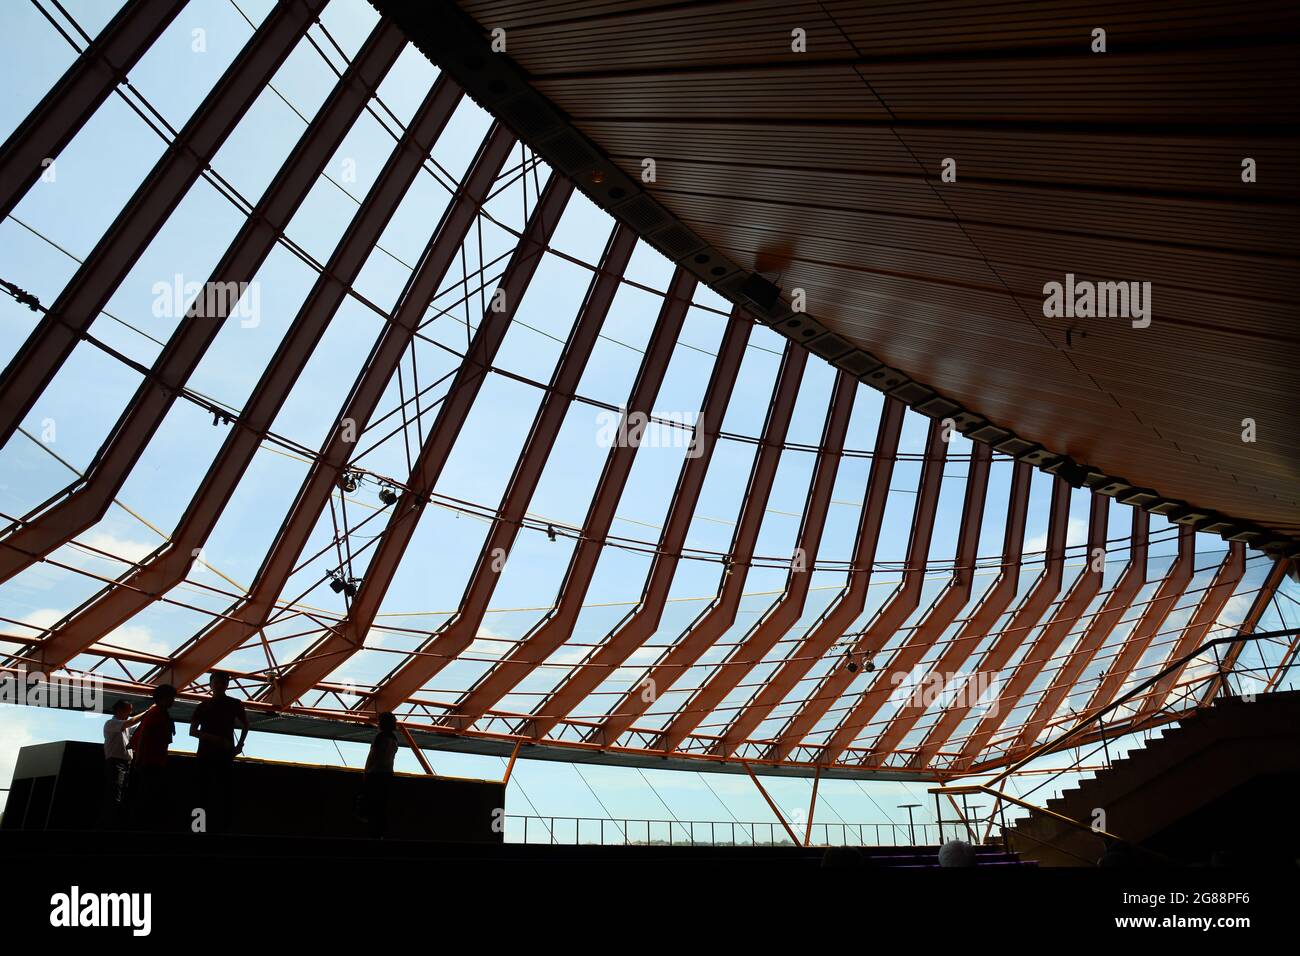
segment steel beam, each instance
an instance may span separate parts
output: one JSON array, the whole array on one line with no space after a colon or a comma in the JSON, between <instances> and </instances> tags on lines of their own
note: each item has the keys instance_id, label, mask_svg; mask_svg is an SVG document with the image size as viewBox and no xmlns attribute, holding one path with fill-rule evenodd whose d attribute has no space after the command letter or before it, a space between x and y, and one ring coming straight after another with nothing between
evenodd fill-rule
<instances>
[{"instance_id":1,"label":"steel beam","mask_svg":"<svg viewBox=\"0 0 1300 956\"><path fill-rule=\"evenodd\" d=\"M1135 506L1132 510L1132 526L1129 545L1129 560L1118 580L1107 596L1102 606L1089 622L1084 632L1026 722L1012 748L1013 752L1026 751L1034 746L1047 723L1053 718L1081 675L1115 627L1124 611L1128 610L1145 583L1148 549L1149 513Z\"/></svg>"},{"instance_id":2,"label":"steel beam","mask_svg":"<svg viewBox=\"0 0 1300 956\"><path fill-rule=\"evenodd\" d=\"M584 602L617 509L639 449L640 441L616 442L609 452L553 610L466 693L442 722L457 729L467 729L561 647L571 634ZM631 416L650 416L681 332L697 283L696 277L680 266L675 272L625 407L622 425L626 427Z\"/></svg>"},{"instance_id":3,"label":"steel beam","mask_svg":"<svg viewBox=\"0 0 1300 956\"><path fill-rule=\"evenodd\" d=\"M627 691L604 721L588 734L588 742L614 744L651 705L661 692L669 689L734 622L781 456L809 353L803 346L790 341L786 347L758 449L754 460L718 595L711 604L647 672L645 676Z\"/></svg>"},{"instance_id":4,"label":"steel beam","mask_svg":"<svg viewBox=\"0 0 1300 956\"><path fill-rule=\"evenodd\" d=\"M144 562L114 586L78 609L41 648L47 667L59 667L184 580L199 549L210 534L319 341L421 167L424 158L451 115L462 94L454 82L439 80L430 91L316 280L173 533L167 548ZM204 634L220 633L220 639L200 652L191 646L182 651L184 684L221 659L250 633L224 643L241 622L228 618L215 622ZM175 682L179 677L174 667L157 676ZM249 593L257 596L266 566ZM232 616L247 606L242 602L230 611ZM495 173L483 177L489 185Z\"/></svg>"},{"instance_id":5,"label":"steel beam","mask_svg":"<svg viewBox=\"0 0 1300 956\"><path fill-rule=\"evenodd\" d=\"M900 583L881 609L856 640L850 654L868 660L882 649L920 604L947 455L946 425L942 419L936 418L930 422L906 557L906 564ZM808 701L778 738L774 749L784 757L791 748L802 740L850 687L856 677L847 667L835 666L820 683L812 700ZM819 752L818 763L832 763L859 735L864 724L861 716L868 706L867 695L862 693Z\"/></svg>"},{"instance_id":6,"label":"steel beam","mask_svg":"<svg viewBox=\"0 0 1300 956\"><path fill-rule=\"evenodd\" d=\"M1002 553L998 575L975 609L929 669L925 679L927 688L933 683L938 686L947 684L977 649L979 642L1011 603L1018 591L1028 504L1033 468L1022 460L1013 464ZM871 752L879 757L892 752L929 709L928 699L924 702L905 703L895 714L873 746Z\"/></svg>"},{"instance_id":7,"label":"steel beam","mask_svg":"<svg viewBox=\"0 0 1300 956\"><path fill-rule=\"evenodd\" d=\"M1228 551L1219 567L1211 584L1202 595L1192 618L1170 650L1161 668L1168 667L1180 658L1190 653L1204 641L1210 629L1214 627L1245 573L1245 545L1235 541L1229 543ZM1140 721L1160 707L1186 668L1186 664L1163 677L1143 695L1142 702L1137 711L1136 720Z\"/></svg>"},{"instance_id":8,"label":"steel beam","mask_svg":"<svg viewBox=\"0 0 1300 956\"><path fill-rule=\"evenodd\" d=\"M738 307L731 313L704 397L692 441L693 456L684 460L643 593L636 609L615 628L604 642L585 657L536 709L522 731L539 740L593 692L653 634L659 626L671 584L682 557L682 551L738 374L752 327L751 319Z\"/></svg>"},{"instance_id":9,"label":"steel beam","mask_svg":"<svg viewBox=\"0 0 1300 956\"><path fill-rule=\"evenodd\" d=\"M992 446L981 442L972 442L969 466L952 578L905 642L894 654L887 666L882 667L861 700L859 722L864 728L906 681L900 683L898 675L907 675L917 666L939 637L968 603L973 592L974 577L992 457Z\"/></svg>"},{"instance_id":10,"label":"steel beam","mask_svg":"<svg viewBox=\"0 0 1300 956\"><path fill-rule=\"evenodd\" d=\"M1000 689L997 705L989 710L962 747L958 762L966 766L987 746L993 735L1003 724L1101 589L1104 573L1104 562L1099 567L1094 557L1099 550L1104 554L1106 546L1110 498L1094 492L1091 496L1088 534L1083 568L1065 596L1039 631L1009 679Z\"/></svg>"},{"instance_id":11,"label":"steel beam","mask_svg":"<svg viewBox=\"0 0 1300 956\"><path fill-rule=\"evenodd\" d=\"M459 611L425 642L420 650L379 684L373 702L375 711L393 711L474 642L505 563L496 557L510 555L522 525L528 505L538 485L629 262L637 240L632 229L620 225L613 232L602 255L600 271L594 274L583 304L541 402L459 606Z\"/></svg>"},{"instance_id":12,"label":"steel beam","mask_svg":"<svg viewBox=\"0 0 1300 956\"><path fill-rule=\"evenodd\" d=\"M188 0L129 0L72 64L57 83L0 147L0 221L7 217L46 170L44 163L57 157L181 11Z\"/></svg>"},{"instance_id":13,"label":"steel beam","mask_svg":"<svg viewBox=\"0 0 1300 956\"><path fill-rule=\"evenodd\" d=\"M754 696L728 728L714 751L722 755L733 754L827 652L861 614L865 606L890 485L906 406L899 400L887 397L882 408L867 486L856 532L852 565L846 585L773 676Z\"/></svg>"},{"instance_id":14,"label":"steel beam","mask_svg":"<svg viewBox=\"0 0 1300 956\"><path fill-rule=\"evenodd\" d=\"M366 429L404 350L392 341L391 322L375 345L316 461L314 461L245 599L191 642L173 661L172 681L180 687L237 647L265 623L353 451L353 443ZM444 213L433 240L423 255L425 276L449 269L514 143L514 138L499 125L489 133L458 195ZM307 305L317 339L327 326L347 289L340 285L326 285L319 299ZM293 384L308 359L308 351L298 352L283 347L263 380ZM408 144L401 153L421 165L427 153ZM355 250L363 263L373 242ZM394 209L403 194L399 192L393 198ZM412 331L405 328L400 334L405 337Z\"/></svg>"},{"instance_id":15,"label":"steel beam","mask_svg":"<svg viewBox=\"0 0 1300 956\"><path fill-rule=\"evenodd\" d=\"M223 327L238 296L213 296L216 311L208 311L202 291L194 306L187 310L152 368L81 478L86 483L0 541L0 582L6 581L101 520L188 380ZM360 50L245 221L202 289L226 288L251 282L289 223L405 45L405 38L394 26L381 22Z\"/></svg>"},{"instance_id":16,"label":"steel beam","mask_svg":"<svg viewBox=\"0 0 1300 956\"><path fill-rule=\"evenodd\" d=\"M803 612L842 456L858 382L850 373L840 371L837 376L819 445L815 467L797 539L798 562L792 566L782 596L739 643L733 647L703 685L688 700L658 738L658 749L674 750L689 733L711 714L796 623Z\"/></svg>"},{"instance_id":17,"label":"steel beam","mask_svg":"<svg viewBox=\"0 0 1300 956\"><path fill-rule=\"evenodd\" d=\"M1053 482L1044 567L1030 591L980 661L977 671L965 679L964 691L941 715L929 732L911 763L924 767L957 728L977 701L972 699L986 680L993 680L1041 618L1061 589L1068 523L1070 486L1058 477ZM1019 560L1016 564L1016 585L1012 590L1013 596L1018 587ZM972 640L981 637L980 633L972 632ZM1018 531L1023 542L1023 525Z\"/></svg>"},{"instance_id":18,"label":"steel beam","mask_svg":"<svg viewBox=\"0 0 1300 956\"><path fill-rule=\"evenodd\" d=\"M550 177L511 256L497 291L504 295L504 307L496 311L497 293L485 312L417 456L368 565L363 580L345 618L274 680L265 697L287 707L362 647L453 448L490 372L497 354L574 189L573 182L558 176ZM395 371L414 331L436 293L446 269L432 256L426 257L377 350L376 366L390 370L384 381ZM368 409L357 420L369 419Z\"/></svg>"},{"instance_id":19,"label":"steel beam","mask_svg":"<svg viewBox=\"0 0 1300 956\"><path fill-rule=\"evenodd\" d=\"M7 442L146 249L325 5L326 0L300 0L275 6L159 160L57 298L0 377L0 447Z\"/></svg>"},{"instance_id":20,"label":"steel beam","mask_svg":"<svg viewBox=\"0 0 1300 956\"><path fill-rule=\"evenodd\" d=\"M1179 526L1177 555L1161 582L1155 595L1145 607L1139 620L1130 633L1095 690L1089 702L1080 715L1080 719L1085 719L1092 714L1107 707L1114 699L1187 588L1193 578L1195 555L1195 532L1187 526Z\"/></svg>"},{"instance_id":21,"label":"steel beam","mask_svg":"<svg viewBox=\"0 0 1300 956\"><path fill-rule=\"evenodd\" d=\"M1275 559L1253 600L1250 608L1237 630L1238 634L1245 636L1254 632L1263 614L1285 575L1286 567L1286 559ZM1219 673L1201 699L1202 705L1207 705L1214 699L1227 676L1232 670L1244 646L1244 642L1231 644L1219 666Z\"/></svg>"}]
</instances>

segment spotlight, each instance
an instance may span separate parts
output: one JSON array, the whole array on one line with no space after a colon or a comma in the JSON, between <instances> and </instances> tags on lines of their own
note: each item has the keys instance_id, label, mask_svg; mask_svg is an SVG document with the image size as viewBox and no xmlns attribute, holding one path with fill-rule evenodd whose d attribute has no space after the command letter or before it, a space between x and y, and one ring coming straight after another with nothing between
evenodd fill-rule
<instances>
[{"instance_id":1,"label":"spotlight","mask_svg":"<svg viewBox=\"0 0 1300 956\"><path fill-rule=\"evenodd\" d=\"M1056 467L1056 474L1073 488L1077 489L1083 486L1088 473L1086 468L1080 465L1072 459L1067 457Z\"/></svg>"},{"instance_id":2,"label":"spotlight","mask_svg":"<svg viewBox=\"0 0 1300 956\"><path fill-rule=\"evenodd\" d=\"M844 656L846 660L845 668L851 673L856 673L859 668L851 649L846 647L844 651Z\"/></svg>"},{"instance_id":3,"label":"spotlight","mask_svg":"<svg viewBox=\"0 0 1300 956\"><path fill-rule=\"evenodd\" d=\"M746 278L739 288L739 294L766 313L771 313L780 301L780 287L757 273L753 273Z\"/></svg>"},{"instance_id":4,"label":"spotlight","mask_svg":"<svg viewBox=\"0 0 1300 956\"><path fill-rule=\"evenodd\" d=\"M378 496L383 505L390 506L395 504L398 498L396 491L391 487L386 485L380 489Z\"/></svg>"},{"instance_id":5,"label":"spotlight","mask_svg":"<svg viewBox=\"0 0 1300 956\"><path fill-rule=\"evenodd\" d=\"M557 540L557 531L551 523L546 526L546 533L549 540L553 542Z\"/></svg>"},{"instance_id":6,"label":"spotlight","mask_svg":"<svg viewBox=\"0 0 1300 956\"><path fill-rule=\"evenodd\" d=\"M346 471L340 475L337 483L341 490L347 493L355 492L359 484L358 477L354 472Z\"/></svg>"},{"instance_id":7,"label":"spotlight","mask_svg":"<svg viewBox=\"0 0 1300 956\"><path fill-rule=\"evenodd\" d=\"M343 590L349 598L355 597L358 591L358 579L354 578L349 578L343 585Z\"/></svg>"},{"instance_id":8,"label":"spotlight","mask_svg":"<svg viewBox=\"0 0 1300 956\"><path fill-rule=\"evenodd\" d=\"M344 590L345 586L344 582L332 571L330 574L330 587L333 592L340 593Z\"/></svg>"}]
</instances>

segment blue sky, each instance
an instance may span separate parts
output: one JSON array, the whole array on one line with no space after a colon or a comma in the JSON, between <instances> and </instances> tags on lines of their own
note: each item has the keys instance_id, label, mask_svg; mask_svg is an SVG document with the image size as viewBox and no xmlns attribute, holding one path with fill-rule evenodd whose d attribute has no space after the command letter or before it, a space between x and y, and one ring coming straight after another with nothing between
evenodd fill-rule
<instances>
[{"instance_id":1,"label":"blue sky","mask_svg":"<svg viewBox=\"0 0 1300 956\"><path fill-rule=\"evenodd\" d=\"M336 681L372 684L455 610L489 525L471 510L496 509L542 393L563 345L613 222L576 193L496 359L502 374L489 376L435 489L442 506L427 509L364 649L331 676ZM0 589L0 616L8 633L38 634L126 567L86 547L137 560L157 548L182 514L226 434L202 408L178 400L102 522ZM51 303L158 158L164 143L117 97L111 97L56 161L52 181L39 181L0 228L0 275ZM174 651L230 601L211 587L237 591L251 581L308 467L304 458L267 443L250 467L187 582L113 634L110 642L156 655ZM140 378L120 361L83 342L33 408L21 434L0 451L0 510L7 521L26 514L74 480L106 438ZM567 766L525 761L512 782L510 813L768 821L770 812L746 777ZM298 47L216 156L212 167L243 196L255 202L332 86L343 59L354 55L376 20L364 0L331 0L317 29ZM157 283L204 280L243 221L238 208L200 179L94 323L91 334L135 361L149 365L179 320L157 307ZM324 262L393 147L392 131L409 121L438 71L409 46L378 89L388 114L362 116L287 229L288 237L315 260ZM173 128L180 128L249 36L272 5L265 0L193 0L130 75L131 82ZM380 309L390 310L491 120L467 98L458 109L353 288ZM728 549L761 426L785 342L776 332L755 327L718 449L688 535L688 547L715 554ZM430 698L453 701L553 604L573 542L525 529L509 559L474 647L425 688ZM278 246L259 272L257 322L227 322L188 386L232 409L241 408L316 276L308 265ZM643 725L660 725L781 593L815 459L807 447L785 449L766 514L739 619L718 645L661 697ZM320 447L383 322L362 301L347 300L271 430L310 449ZM582 398L617 406L627 399L673 265L640 244L577 392ZM637 601L651 562L647 553L606 547L578 624L566 645L499 705L527 712ZM76 54L32 4L10 3L0 10L7 96L0 102L0 131L7 136L69 65ZM841 463L810 596L799 624L727 703L741 705L844 584L871 460L851 453ZM559 527L580 526L606 451L594 439L600 407L575 401L528 512ZM703 288L698 291L655 405L664 414L691 415L698 409L730 306ZM574 714L600 717L707 604L718 588L719 565L713 558L681 562L661 628L647 646ZM423 339L403 363L403 375L425 388L452 369L483 309L478 293L464 306L459 265L445 279ZM654 544L684 457L681 447L644 447L620 503L612 535ZM925 785L829 781L817 822L901 820L898 803L921 803L918 819L930 819ZM489 294L545 171L502 188L465 254L471 276L485 261ZM920 463L904 459L895 469L873 585L860 628L888 597L904 555ZM83 716L5 707L0 709L0 784L7 780L17 747L38 740L98 737L97 721ZM306 549L327 553L296 571L284 592L306 606L341 615L342 598L316 582L336 561L331 515L325 514ZM951 443L930 561L953 559L969 444L959 436ZM793 447L818 443L835 373L815 356L806 371L788 441ZM981 540L977 592L992 581L1001 544L1011 462L995 458ZM358 765L358 748L262 735L248 747L253 756ZM364 467L404 479L408 454L433 419L429 413L381 442L361 441ZM1045 539L1050 477L1034 475L1021 594L1032 584ZM846 447L870 452L883 399L860 385ZM4 296L0 301L0 359L10 360L34 325L35 315ZM1223 555L1223 542L1201 535L1192 590L1166 628L1179 626ZM280 660L291 659L314 639L298 616L266 628ZM1129 509L1111 508L1106 585L1113 583L1125 562ZM1146 601L1173 552L1173 531L1154 519ZM439 772L499 777L496 758L434 754ZM112 17L112 3L66 0L71 15L92 36ZM1088 511L1087 494L1075 491L1070 510L1071 568L1079 565ZM376 513L374 485L335 500L352 525ZM773 794L793 814L806 805L810 782L778 780ZM929 420L908 411L899 451L921 453ZM226 662L240 671L266 666L256 642ZM947 579L940 566L927 582L915 623ZM759 733L775 732L798 701L792 698ZM1249 598L1234 598L1221 622L1239 621ZM395 381L379 407L382 416L401 402ZM814 668L799 697L835 663L829 660ZM382 527L383 514L352 542L356 548ZM1255 559L1244 589L1256 587L1264 568ZM367 551L355 557L352 573L363 577ZM818 729L829 732L842 711L833 711ZM1130 613L1108 646L1133 626ZM1272 608L1260 626L1279 624Z\"/></svg>"}]
</instances>

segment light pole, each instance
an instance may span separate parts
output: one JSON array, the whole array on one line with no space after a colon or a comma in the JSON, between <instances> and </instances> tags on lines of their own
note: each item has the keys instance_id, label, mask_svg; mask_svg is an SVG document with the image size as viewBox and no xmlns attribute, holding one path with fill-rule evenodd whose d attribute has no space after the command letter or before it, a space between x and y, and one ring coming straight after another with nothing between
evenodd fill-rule
<instances>
[{"instance_id":1,"label":"light pole","mask_svg":"<svg viewBox=\"0 0 1300 956\"><path fill-rule=\"evenodd\" d=\"M913 814L913 810L922 805L918 804L907 804L903 805L898 805L898 809L907 809L909 820L909 839L912 846L917 846L914 829Z\"/></svg>"}]
</instances>

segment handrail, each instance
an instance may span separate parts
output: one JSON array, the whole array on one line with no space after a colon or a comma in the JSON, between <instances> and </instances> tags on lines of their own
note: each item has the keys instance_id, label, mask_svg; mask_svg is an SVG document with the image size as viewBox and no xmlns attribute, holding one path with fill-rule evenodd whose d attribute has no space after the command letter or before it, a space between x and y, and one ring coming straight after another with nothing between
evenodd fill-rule
<instances>
[{"instance_id":1,"label":"handrail","mask_svg":"<svg viewBox=\"0 0 1300 956\"><path fill-rule=\"evenodd\" d=\"M1044 754L1060 748L1063 743L1094 723L1100 723L1104 717L1170 674L1176 672L1209 649L1223 645L1241 642L1294 636L1300 633L1300 628L1287 628L1274 631L1235 635L1212 639L1168 665L1105 707L1075 725L1059 737L1041 745L1010 765L986 782L990 786L997 783ZM1128 728L1127 733L1141 728Z\"/></svg>"},{"instance_id":2,"label":"handrail","mask_svg":"<svg viewBox=\"0 0 1300 956\"><path fill-rule=\"evenodd\" d=\"M1168 863L1164 855L1099 828L1013 796L993 786L1044 754L1060 749L1065 742L1095 723L1100 724L1107 715L1158 682L1164 677L1181 669L1188 663L1213 648L1226 644L1300 635L1300 628L1287 628L1273 631L1233 635L1210 640L1171 663L1105 707L1079 722L1060 736L1037 747L984 783L931 788L928 792L934 794L937 801L940 794L951 797L964 794L983 793L1036 813L1044 815L1075 828L1094 833L1102 838L1122 843ZM1140 725L1125 728L1124 733L1131 733L1142 729ZM990 816L998 810L996 805Z\"/></svg>"},{"instance_id":3,"label":"handrail","mask_svg":"<svg viewBox=\"0 0 1300 956\"><path fill-rule=\"evenodd\" d=\"M598 844L653 843L666 834L662 842L672 845L804 845L799 841L790 844L786 832L777 821L689 820L563 816L535 814L505 814L506 823L522 823L521 842L536 842L529 839L530 820L541 826L543 841L549 844L567 843L562 834L571 833L573 844L582 843L583 832L595 832ZM864 846L887 847L936 846L943 842L943 823L916 823L910 829L907 823L883 822L816 822L810 829L822 839L812 841L811 846ZM921 844L911 843L915 833L921 837ZM881 839L882 830L891 838L889 843ZM928 840L932 833L937 837L934 841Z\"/></svg>"}]
</instances>

